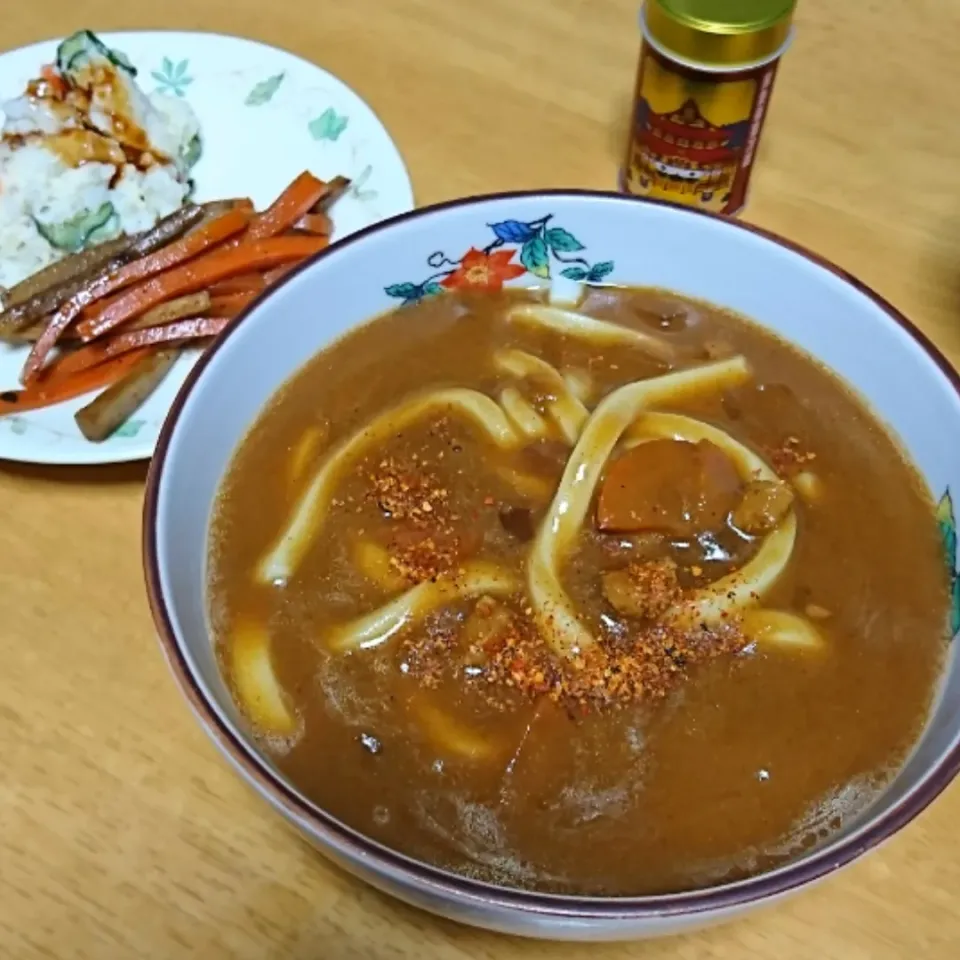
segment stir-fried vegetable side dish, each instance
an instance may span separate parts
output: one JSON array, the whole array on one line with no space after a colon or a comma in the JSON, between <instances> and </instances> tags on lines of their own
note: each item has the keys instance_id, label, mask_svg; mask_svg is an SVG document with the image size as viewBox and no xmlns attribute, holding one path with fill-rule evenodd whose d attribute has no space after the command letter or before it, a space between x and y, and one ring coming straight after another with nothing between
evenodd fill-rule
<instances>
[{"instance_id":1,"label":"stir-fried vegetable side dish","mask_svg":"<svg viewBox=\"0 0 960 960\"><path fill-rule=\"evenodd\" d=\"M327 212L350 184L344 177L325 182L303 172L267 210L257 213L248 198L185 205L144 233L118 239L64 259L9 290L0 317L0 340L31 346L21 374L23 389L0 393L0 415L40 408L104 387L110 388L76 415L77 425L89 440L100 441L111 435L143 402L158 385L183 348L206 343L258 295L292 267L328 245L332 226Z\"/></svg>"},{"instance_id":2,"label":"stir-fried vegetable side dish","mask_svg":"<svg viewBox=\"0 0 960 960\"><path fill-rule=\"evenodd\" d=\"M209 602L223 668L240 708L275 761L310 798L348 824L412 856L483 879L546 890L621 896L689 888L755 873L822 842L860 813L895 770L921 729L941 662L948 606L946 574L933 506L899 449L858 400L815 362L740 317L662 291L592 288L576 310L558 309L530 293L443 294L380 318L325 350L279 393L243 442L224 480L211 531Z\"/></svg>"}]
</instances>

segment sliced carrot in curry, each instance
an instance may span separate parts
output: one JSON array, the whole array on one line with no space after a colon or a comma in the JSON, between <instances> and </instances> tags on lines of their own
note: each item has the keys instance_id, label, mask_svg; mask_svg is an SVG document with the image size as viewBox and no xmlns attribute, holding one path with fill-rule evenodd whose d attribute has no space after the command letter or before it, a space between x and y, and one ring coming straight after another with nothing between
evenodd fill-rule
<instances>
[{"instance_id":1,"label":"sliced carrot in curry","mask_svg":"<svg viewBox=\"0 0 960 960\"><path fill-rule=\"evenodd\" d=\"M604 531L630 532L656 530L679 536L719 527L736 503L742 484L734 465L718 447L706 441L694 443L669 439L655 439L632 448L611 463L604 476L597 503L597 526Z\"/></svg>"}]
</instances>

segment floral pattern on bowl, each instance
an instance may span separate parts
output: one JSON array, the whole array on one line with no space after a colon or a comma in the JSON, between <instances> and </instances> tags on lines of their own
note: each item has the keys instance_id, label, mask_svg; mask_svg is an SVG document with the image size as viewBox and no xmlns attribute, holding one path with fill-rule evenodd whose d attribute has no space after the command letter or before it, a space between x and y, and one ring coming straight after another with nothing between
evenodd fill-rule
<instances>
[{"instance_id":1,"label":"floral pattern on bowl","mask_svg":"<svg viewBox=\"0 0 960 960\"><path fill-rule=\"evenodd\" d=\"M554 214L547 214L533 221L509 219L489 224L494 238L481 248L472 246L455 261L441 251L435 251L426 258L426 264L433 272L419 282L404 281L386 286L385 291L389 296L410 304L448 289L500 290L505 283L529 274L540 280L551 280L556 273L568 280L591 284L600 283L613 272L615 265L611 260L592 262L580 254L587 248L569 231L553 224Z\"/></svg>"},{"instance_id":2,"label":"floral pattern on bowl","mask_svg":"<svg viewBox=\"0 0 960 960\"><path fill-rule=\"evenodd\" d=\"M958 571L958 542L956 521L952 495L948 487L939 500L937 507L937 520L943 542L949 579L950 597L950 636L954 640L960 631L960 571Z\"/></svg>"}]
</instances>

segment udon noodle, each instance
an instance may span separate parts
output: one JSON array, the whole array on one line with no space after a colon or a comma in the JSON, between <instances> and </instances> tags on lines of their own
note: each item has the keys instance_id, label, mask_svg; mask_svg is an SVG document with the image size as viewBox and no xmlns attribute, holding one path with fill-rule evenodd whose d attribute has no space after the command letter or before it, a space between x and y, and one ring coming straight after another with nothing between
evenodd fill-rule
<instances>
[{"instance_id":1,"label":"udon noodle","mask_svg":"<svg viewBox=\"0 0 960 960\"><path fill-rule=\"evenodd\" d=\"M895 444L849 391L816 363L738 316L656 290L592 289L575 310L516 293L436 296L374 321L318 355L265 412L243 444L225 481L211 535L211 614L225 677L252 732L301 791L344 822L412 856L485 880L555 892L614 895L665 892L746 876L807 850L857 814L895 770L922 727L940 662L948 600L940 534L930 499Z\"/></svg>"}]
</instances>

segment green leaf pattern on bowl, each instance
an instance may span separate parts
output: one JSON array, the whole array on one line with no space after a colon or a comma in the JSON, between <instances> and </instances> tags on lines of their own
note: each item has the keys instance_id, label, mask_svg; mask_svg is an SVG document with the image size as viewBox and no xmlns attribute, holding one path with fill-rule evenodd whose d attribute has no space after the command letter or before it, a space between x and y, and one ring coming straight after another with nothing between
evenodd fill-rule
<instances>
[{"instance_id":1,"label":"green leaf pattern on bowl","mask_svg":"<svg viewBox=\"0 0 960 960\"><path fill-rule=\"evenodd\" d=\"M942 538L949 579L950 591L950 635L953 639L960 631L960 575L957 564L957 527L952 495L948 488L939 500L936 513L939 530Z\"/></svg>"},{"instance_id":2,"label":"green leaf pattern on bowl","mask_svg":"<svg viewBox=\"0 0 960 960\"><path fill-rule=\"evenodd\" d=\"M426 297L442 292L444 288L474 286L498 289L503 280L494 279L490 284L470 282L463 270L464 261L469 255L474 262L482 255L493 265L496 253L500 260L491 271L495 277L506 268L514 279L521 271L542 280L549 280L556 274L565 278L590 284L600 284L613 272L615 265L612 260L593 262L584 255L585 245L569 231L553 223L553 213L529 222L510 219L487 225L493 234L493 239L485 245L476 245L456 259L450 258L442 251L436 251L427 258L427 265L433 272L420 282L407 281L391 284L384 289L387 295L406 304L414 303ZM505 262L504 255L511 252L509 262ZM513 262L516 254L520 263Z\"/></svg>"}]
</instances>

